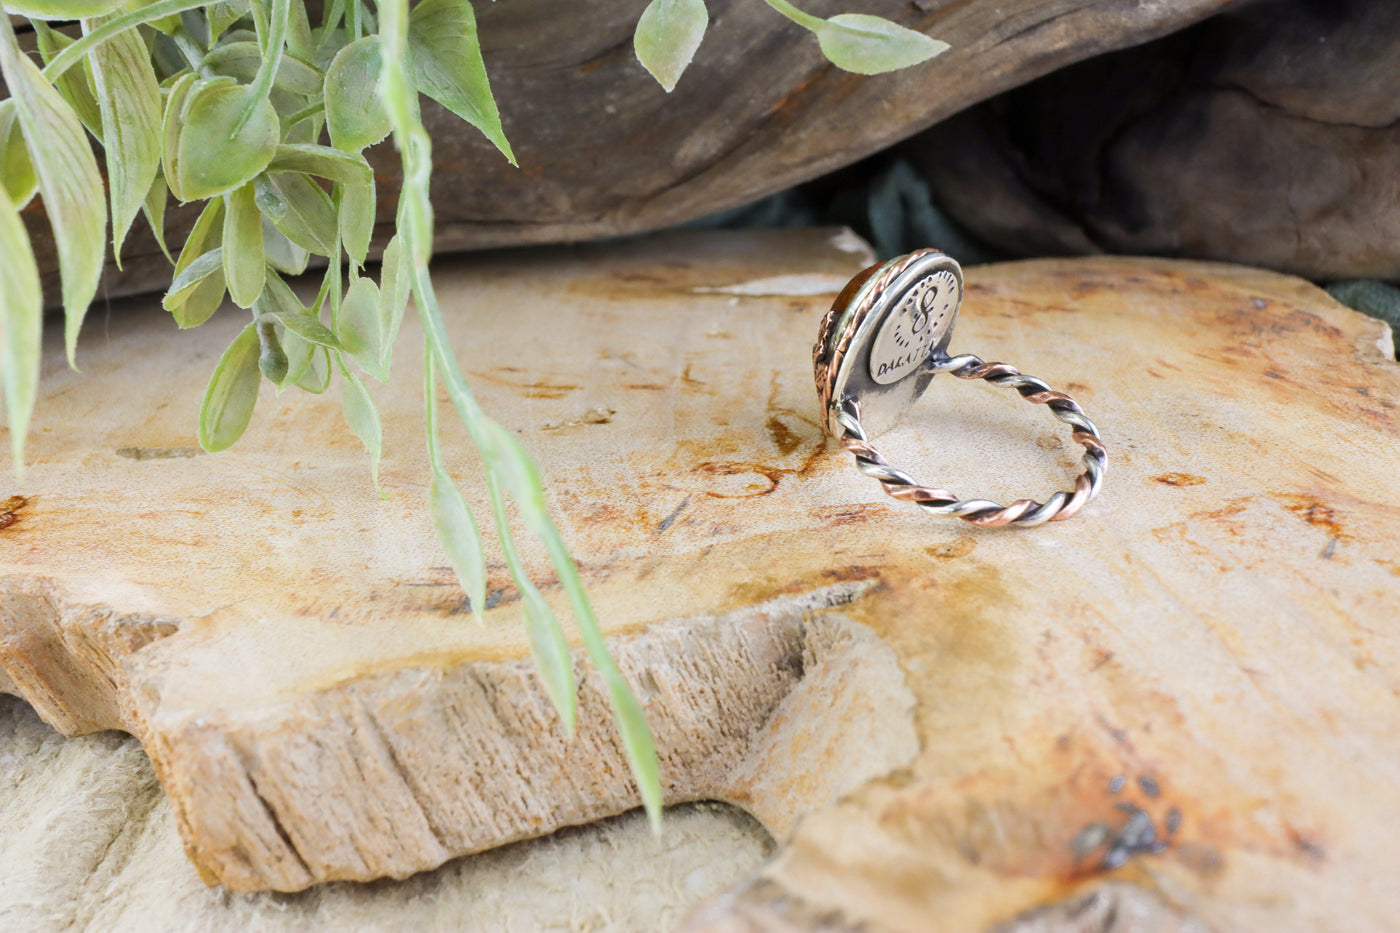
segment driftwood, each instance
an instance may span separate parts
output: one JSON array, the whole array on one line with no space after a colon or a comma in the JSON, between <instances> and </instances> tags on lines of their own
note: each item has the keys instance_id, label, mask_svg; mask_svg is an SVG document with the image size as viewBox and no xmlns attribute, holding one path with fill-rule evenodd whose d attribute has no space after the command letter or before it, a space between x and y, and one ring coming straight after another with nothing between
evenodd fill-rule
<instances>
[{"instance_id":1,"label":"driftwood","mask_svg":"<svg viewBox=\"0 0 1400 933\"><path fill-rule=\"evenodd\" d=\"M1341 0L1323 5L1300 0L1270 0L1240 7L1182 33L1131 51L1111 54L1063 70L981 105L910 141L905 150L928 178L938 203L988 242L1020 255L1122 252L1219 259L1270 267L1314 278L1400 277L1400 102L1400 7L1389 0Z\"/></svg>"},{"instance_id":2,"label":"driftwood","mask_svg":"<svg viewBox=\"0 0 1400 933\"><path fill-rule=\"evenodd\" d=\"M856 161L981 100L1072 62L1161 36L1220 10L1222 0L1182 0L1150 4L1127 0L873 0L812 9L825 15L853 7L889 17L952 43L952 50L926 65L874 79L841 72L824 62L812 37L756 0L713 0L711 29L694 63L674 93L668 96L634 60L630 37L645 0L516 0L479 6L484 52L509 138L521 165L514 169L473 129L429 102L423 113L435 142L438 248L446 250L598 238L668 226L731 207ZM167 287L172 273L141 221L125 249L125 272L109 269L104 288L110 297ZM379 181L380 217L392 218L398 194L398 155L389 145L369 152ZM54 246L37 204L28 216L51 302L58 295ZM195 219L193 211L174 209L167 218L168 238L178 245Z\"/></svg>"},{"instance_id":3,"label":"driftwood","mask_svg":"<svg viewBox=\"0 0 1400 933\"><path fill-rule=\"evenodd\" d=\"M1400 907L1391 879L1400 644L1390 623L1400 590L1397 493L1400 377L1385 330L1300 281L1234 267L1141 260L1047 261L973 269L954 348L1011 361L1077 396L1104 432L1112 456L1106 493L1073 521L1022 533L973 529L890 501L820 436L808 350L830 294L867 259L847 235L702 235L442 264L437 274L454 336L484 404L535 452L622 668L638 689L657 734L669 800L726 800L752 813L784 846L754 879L700 910L692 929L988 930L1011 921L1061 932L1092 916L1150 916L1165 929L1382 930ZM497 561L485 627L474 627L427 526L414 329L406 325L393 385L378 390L387 447L379 499L333 397L265 396L250 432L233 452L203 457L194 450L195 391L242 320L232 312L173 342L170 320L151 302L113 311L121 325L87 336L82 376L66 370L53 334L25 483L0 490L0 656L4 685L68 735L120 727L141 739L167 792L188 854L206 878L242 891L411 874L453 857L628 809L637 799L590 668L584 663L579 735L563 736L530 664L512 587ZM938 381L907 424L883 441L893 460L952 489L1001 497L1050 492L1073 474L1073 447L1053 420L1001 390ZM460 432L448 432L452 468L483 515L478 473ZM525 556L557 602L542 554Z\"/></svg>"}]
</instances>

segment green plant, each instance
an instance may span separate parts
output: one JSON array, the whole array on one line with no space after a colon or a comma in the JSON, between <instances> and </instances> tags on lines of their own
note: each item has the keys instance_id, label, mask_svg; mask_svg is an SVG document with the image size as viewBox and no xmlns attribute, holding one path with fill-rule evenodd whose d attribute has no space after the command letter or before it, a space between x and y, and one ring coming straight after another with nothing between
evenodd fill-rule
<instances>
[{"instance_id":1,"label":"green plant","mask_svg":"<svg viewBox=\"0 0 1400 933\"><path fill-rule=\"evenodd\" d=\"M18 210L40 193L58 245L67 353L73 366L77 335L103 269L110 201L114 261L137 214L144 214L164 249L163 220L168 197L205 205L177 258L163 304L181 328L198 327L229 299L251 317L215 366L200 411L197 437L207 451L225 450L239 439L251 419L261 383L319 393L340 373L345 421L367 449L376 488L381 444L380 418L364 376L386 382L400 325L411 297L425 327L426 431L431 474L428 507L444 549L478 617L485 602L485 559L477 522L447 471L438 445L436 387L440 380L484 462L494 523L506 564L519 591L527 632L549 695L569 731L576 720L576 687L566 633L519 561L504 502L514 500L524 527L542 541L569 601L585 650L607 685L624 746L649 816L659 819L661 792L656 751L640 705L607 651L574 561L546 506L538 471L517 439L478 407L450 345L427 268L432 244L431 143L418 114L419 95L428 96L477 128L513 163L483 62L471 0L330 0L314 25L304 0L16 0L0 6L0 70L12 96L0 102L0 378L17 476L37 387L42 311L38 269ZM840 68L872 75L936 56L946 45L876 17L849 13L820 20L781 0L765 2L815 34L825 55ZM693 57L709 21L703 0L652 0L640 18L635 40L636 56L669 92ZM385 248L377 282L365 270L375 218L375 181L362 151L391 136L401 155L404 179L392 238ZM304 274L313 255L327 260L318 296L306 307L283 277ZM30 20L45 64L41 69L21 50L8 13ZM88 135L105 149L107 197ZM79 22L79 39L49 26L54 21Z\"/></svg>"}]
</instances>

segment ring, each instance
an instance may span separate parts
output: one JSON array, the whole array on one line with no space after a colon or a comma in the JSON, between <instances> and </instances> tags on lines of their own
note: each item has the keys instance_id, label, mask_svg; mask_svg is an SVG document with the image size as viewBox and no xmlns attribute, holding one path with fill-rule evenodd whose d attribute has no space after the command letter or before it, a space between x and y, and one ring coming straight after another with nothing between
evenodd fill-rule
<instances>
[{"instance_id":1,"label":"ring","mask_svg":"<svg viewBox=\"0 0 1400 933\"><path fill-rule=\"evenodd\" d=\"M947 349L964 290L961 267L954 259L934 249L923 249L862 271L847 284L823 320L813 352L814 374L826 431L854 455L860 471L878 480L890 497L915 504L930 514L953 516L980 527L1031 527L1072 517L1099 493L1106 467L1106 452L1097 429L1072 398L1002 362L987 363L973 354L949 356ZM1083 471L1071 491L1054 492L1044 503L1021 498L1006 506L984 499L963 500L947 490L924 486L886 461L869 440L892 427L919 398L935 375L944 372L1015 389L1023 399L1046 406L1059 420L1073 426L1073 439L1084 447Z\"/></svg>"}]
</instances>

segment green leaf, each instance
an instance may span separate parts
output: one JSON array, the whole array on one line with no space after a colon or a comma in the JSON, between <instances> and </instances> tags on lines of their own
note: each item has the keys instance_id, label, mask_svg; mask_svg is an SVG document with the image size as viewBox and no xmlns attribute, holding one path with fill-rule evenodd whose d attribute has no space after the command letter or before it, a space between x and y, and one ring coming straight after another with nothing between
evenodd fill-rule
<instances>
[{"instance_id":1,"label":"green leaf","mask_svg":"<svg viewBox=\"0 0 1400 933\"><path fill-rule=\"evenodd\" d=\"M529 578L519 558L505 510L504 500L499 484L488 469L487 486L492 505L494 522L507 566L520 594L524 620L533 655L549 696L569 734L575 731L577 714L577 690L572 663L572 652L557 617Z\"/></svg>"},{"instance_id":2,"label":"green leaf","mask_svg":"<svg viewBox=\"0 0 1400 933\"><path fill-rule=\"evenodd\" d=\"M122 244L136 215L146 201L160 167L162 148L162 97L147 46L135 29L119 34L96 48L89 59L94 91L99 108L110 189L113 254L120 269ZM102 25L100 19L84 22L85 33Z\"/></svg>"},{"instance_id":3,"label":"green leaf","mask_svg":"<svg viewBox=\"0 0 1400 933\"><path fill-rule=\"evenodd\" d=\"M340 187L338 191L338 214L341 245L355 268L362 268L366 260L375 225L377 204L375 184L371 178L370 184L365 186Z\"/></svg>"},{"instance_id":4,"label":"green leaf","mask_svg":"<svg viewBox=\"0 0 1400 933\"><path fill-rule=\"evenodd\" d=\"M515 159L502 128L497 107L491 92L478 38L474 12L469 0L422 0L409 13L408 38L411 72L418 90L435 100L478 129L515 165Z\"/></svg>"},{"instance_id":5,"label":"green leaf","mask_svg":"<svg viewBox=\"0 0 1400 933\"><path fill-rule=\"evenodd\" d=\"M239 41L221 45L211 50L203 62L203 66L218 74L232 77L242 84L254 81L265 60L259 43L252 41ZM274 86L305 98L315 97L321 94L324 79L322 73L313 66L290 55L283 55L273 80Z\"/></svg>"},{"instance_id":6,"label":"green leaf","mask_svg":"<svg viewBox=\"0 0 1400 933\"><path fill-rule=\"evenodd\" d=\"M396 235L389 242L382 257L380 279L381 318L386 322L383 350L386 366L399 332L410 295L412 282L411 257L403 247L400 238Z\"/></svg>"},{"instance_id":7,"label":"green leaf","mask_svg":"<svg viewBox=\"0 0 1400 933\"><path fill-rule=\"evenodd\" d=\"M278 173L260 177L256 183L256 199L259 208L286 237L295 244L316 254L329 257L337 254L339 237L338 220L334 206L326 192L306 175L289 173Z\"/></svg>"},{"instance_id":8,"label":"green leaf","mask_svg":"<svg viewBox=\"0 0 1400 933\"><path fill-rule=\"evenodd\" d=\"M313 394L323 394L329 386L331 376L330 359L330 351L323 347L313 345L309 364L302 375L294 381L298 387ZM289 331L288 337L292 336Z\"/></svg>"},{"instance_id":9,"label":"green leaf","mask_svg":"<svg viewBox=\"0 0 1400 933\"><path fill-rule=\"evenodd\" d=\"M183 127L183 115L190 96L200 80L198 75L192 72L183 75L174 82L166 93L162 132L162 171L170 191L179 201L186 201L179 186L179 135Z\"/></svg>"},{"instance_id":10,"label":"green leaf","mask_svg":"<svg viewBox=\"0 0 1400 933\"><path fill-rule=\"evenodd\" d=\"M653 735L646 721L644 712L633 691L609 659L608 670L604 671L614 715L614 722L620 733L624 750L654 833L659 832L663 803L659 762ZM595 666L602 668L597 655L589 652Z\"/></svg>"},{"instance_id":11,"label":"green leaf","mask_svg":"<svg viewBox=\"0 0 1400 933\"><path fill-rule=\"evenodd\" d=\"M380 418L372 397L362 380L342 363L340 369L347 383L342 396L343 413L347 424L355 435L363 443L371 458L372 483L378 488L378 475L382 446L382 434Z\"/></svg>"},{"instance_id":12,"label":"green leaf","mask_svg":"<svg viewBox=\"0 0 1400 933\"><path fill-rule=\"evenodd\" d=\"M445 473L434 470L430 480L428 499L430 516L439 540L458 579L469 599L471 610L479 623L482 619L486 597L485 560L479 528L460 490Z\"/></svg>"},{"instance_id":13,"label":"green leaf","mask_svg":"<svg viewBox=\"0 0 1400 933\"><path fill-rule=\"evenodd\" d=\"M366 36L347 45L338 52L326 72L324 90L327 124L332 144L341 150L357 152L384 139L390 131L390 120L378 93L381 48L378 36Z\"/></svg>"},{"instance_id":14,"label":"green leaf","mask_svg":"<svg viewBox=\"0 0 1400 933\"><path fill-rule=\"evenodd\" d=\"M76 340L84 317L100 281L105 250L106 207L102 179L84 131L76 116L18 47L7 19L0 18L0 71L15 101L25 140L36 173L58 253L65 315L65 343L70 366L75 365Z\"/></svg>"},{"instance_id":15,"label":"green leaf","mask_svg":"<svg viewBox=\"0 0 1400 933\"><path fill-rule=\"evenodd\" d=\"M267 168L267 172L291 172L312 175L349 186L370 186L373 182L373 173L367 161L360 154L349 154L336 148L306 144L284 145L278 147L276 153Z\"/></svg>"},{"instance_id":16,"label":"green leaf","mask_svg":"<svg viewBox=\"0 0 1400 933\"><path fill-rule=\"evenodd\" d=\"M12 448L13 464L17 479L22 470L25 439L36 396L41 355L42 298L38 269L28 236L15 204L9 198L4 187L0 185L0 394L4 398Z\"/></svg>"},{"instance_id":17,"label":"green leaf","mask_svg":"<svg viewBox=\"0 0 1400 933\"><path fill-rule=\"evenodd\" d=\"M198 258L221 244L224 205L222 199L215 199L208 202L188 234L180 255L174 268L177 275L191 264Z\"/></svg>"},{"instance_id":18,"label":"green leaf","mask_svg":"<svg viewBox=\"0 0 1400 933\"><path fill-rule=\"evenodd\" d=\"M181 330L196 327L207 321L222 303L226 286L224 273L223 250L217 247L209 252L198 257L178 272L161 304L170 312Z\"/></svg>"},{"instance_id":19,"label":"green leaf","mask_svg":"<svg viewBox=\"0 0 1400 933\"><path fill-rule=\"evenodd\" d=\"M290 275L300 275L305 271L309 263L309 251L293 243L264 216L262 221L263 225L265 254L269 265L280 272Z\"/></svg>"},{"instance_id":20,"label":"green leaf","mask_svg":"<svg viewBox=\"0 0 1400 933\"><path fill-rule=\"evenodd\" d=\"M168 311L171 304L179 300L178 296L212 275L224 269L223 249L218 247L196 258L176 274L163 301Z\"/></svg>"},{"instance_id":21,"label":"green leaf","mask_svg":"<svg viewBox=\"0 0 1400 933\"><path fill-rule=\"evenodd\" d=\"M21 208L31 200L38 187L37 177L24 142L13 97L0 100L0 187L17 208Z\"/></svg>"},{"instance_id":22,"label":"green leaf","mask_svg":"<svg viewBox=\"0 0 1400 933\"><path fill-rule=\"evenodd\" d=\"M142 206L142 210L161 251L173 265L174 261L168 248L164 233L164 222L169 193L164 177L158 174L152 183Z\"/></svg>"},{"instance_id":23,"label":"green leaf","mask_svg":"<svg viewBox=\"0 0 1400 933\"><path fill-rule=\"evenodd\" d=\"M333 332L312 315L299 313L277 312L270 315L284 325L288 331L313 344L339 351L345 349Z\"/></svg>"},{"instance_id":24,"label":"green leaf","mask_svg":"<svg viewBox=\"0 0 1400 933\"><path fill-rule=\"evenodd\" d=\"M822 51L828 60L843 70L866 75L886 73L914 65L935 57L948 49L948 44L880 17L863 14L840 14L827 20L815 30Z\"/></svg>"},{"instance_id":25,"label":"green leaf","mask_svg":"<svg viewBox=\"0 0 1400 933\"><path fill-rule=\"evenodd\" d=\"M254 324L248 324L234 340L222 356L211 377L200 412L198 428L199 442L204 450L211 453L227 449L241 437L250 421L256 403L261 375L258 364L260 345Z\"/></svg>"},{"instance_id":26,"label":"green leaf","mask_svg":"<svg viewBox=\"0 0 1400 933\"><path fill-rule=\"evenodd\" d=\"M171 186L182 200L206 199L241 186L259 176L271 161L278 145L280 128L276 112L269 100L256 98L252 88L212 81L195 89L186 101L178 139L178 152L175 170L179 183ZM167 178L172 177L167 164ZM250 115L242 122L245 111Z\"/></svg>"},{"instance_id":27,"label":"green leaf","mask_svg":"<svg viewBox=\"0 0 1400 933\"><path fill-rule=\"evenodd\" d=\"M639 61L668 93L672 91L700 45L708 25L708 13L704 0L652 0L641 15L634 36L634 51Z\"/></svg>"},{"instance_id":28,"label":"green leaf","mask_svg":"<svg viewBox=\"0 0 1400 933\"><path fill-rule=\"evenodd\" d=\"M249 15L251 8L250 0L220 0L206 5L206 14L208 19L211 41L216 41L228 28L241 19Z\"/></svg>"},{"instance_id":29,"label":"green leaf","mask_svg":"<svg viewBox=\"0 0 1400 933\"><path fill-rule=\"evenodd\" d=\"M32 20L68 21L100 16L120 8L125 0L8 0L4 5L5 11L23 16Z\"/></svg>"},{"instance_id":30,"label":"green leaf","mask_svg":"<svg viewBox=\"0 0 1400 933\"><path fill-rule=\"evenodd\" d=\"M280 314L304 314L306 310L300 299L282 277L275 272L269 270L266 277L265 289L252 306L256 315Z\"/></svg>"},{"instance_id":31,"label":"green leaf","mask_svg":"<svg viewBox=\"0 0 1400 933\"><path fill-rule=\"evenodd\" d=\"M531 645L532 654L543 678L552 703L560 713L567 731L572 734L576 725L577 688L573 668L572 652L560 624L551 608L534 585L527 579L517 579L527 635Z\"/></svg>"},{"instance_id":32,"label":"green leaf","mask_svg":"<svg viewBox=\"0 0 1400 933\"><path fill-rule=\"evenodd\" d=\"M225 212L223 235L223 264L229 293L234 302L244 308L250 308L263 291L267 266L264 248L262 217L254 201L254 185L250 182L224 196Z\"/></svg>"},{"instance_id":33,"label":"green leaf","mask_svg":"<svg viewBox=\"0 0 1400 933\"><path fill-rule=\"evenodd\" d=\"M84 126L98 141L102 142L102 131L100 111L89 76L82 71L70 72L50 82L62 98L69 104ZM38 47L45 62L51 61L61 51L74 44L74 39L64 33L58 32L43 23L34 23L34 29Z\"/></svg>"},{"instance_id":34,"label":"green leaf","mask_svg":"<svg viewBox=\"0 0 1400 933\"><path fill-rule=\"evenodd\" d=\"M381 382L388 382L387 368L383 364L383 347L386 334L386 322L381 316L380 290L370 279L356 278L349 287L336 320L336 335L344 349L359 366Z\"/></svg>"}]
</instances>

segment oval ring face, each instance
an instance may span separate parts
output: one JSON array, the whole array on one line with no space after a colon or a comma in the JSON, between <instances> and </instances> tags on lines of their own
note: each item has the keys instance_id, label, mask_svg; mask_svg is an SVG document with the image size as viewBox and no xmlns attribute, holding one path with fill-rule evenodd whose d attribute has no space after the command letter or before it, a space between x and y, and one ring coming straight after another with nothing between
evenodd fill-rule
<instances>
[{"instance_id":1,"label":"oval ring face","mask_svg":"<svg viewBox=\"0 0 1400 933\"><path fill-rule=\"evenodd\" d=\"M815 380L829 434L840 435L839 418L842 407L848 400L857 402L865 429L873 436L893 426L926 388L935 371L930 364L939 356L945 356L963 291L961 269L955 260L934 249L923 249L862 271L845 287L822 322L813 356Z\"/></svg>"},{"instance_id":2,"label":"oval ring face","mask_svg":"<svg viewBox=\"0 0 1400 933\"><path fill-rule=\"evenodd\" d=\"M945 269L934 272L915 283L901 298L879 327L872 345L869 362L870 376L877 384L886 385L899 381L917 370L931 356L931 351L953 320L953 313L960 303L961 289L959 281L953 273Z\"/></svg>"}]
</instances>

